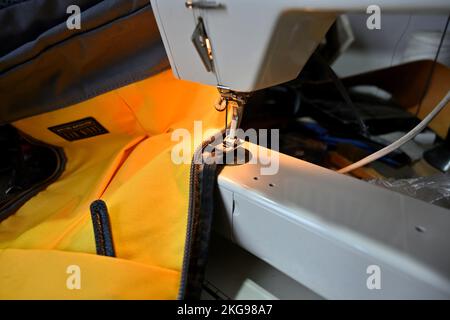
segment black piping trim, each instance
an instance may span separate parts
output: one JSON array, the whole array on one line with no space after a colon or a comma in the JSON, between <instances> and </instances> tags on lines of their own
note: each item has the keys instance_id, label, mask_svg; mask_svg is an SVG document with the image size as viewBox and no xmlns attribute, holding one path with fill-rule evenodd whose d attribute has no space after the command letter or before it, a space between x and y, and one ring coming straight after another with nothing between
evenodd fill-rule
<instances>
[{"instance_id":1,"label":"black piping trim","mask_svg":"<svg viewBox=\"0 0 450 320\"><path fill-rule=\"evenodd\" d=\"M112 238L112 234L111 229L107 207L104 201L100 200L97 200L92 203L90 207L96 245L96 250L98 255L108 256L111 257L116 257Z\"/></svg>"}]
</instances>

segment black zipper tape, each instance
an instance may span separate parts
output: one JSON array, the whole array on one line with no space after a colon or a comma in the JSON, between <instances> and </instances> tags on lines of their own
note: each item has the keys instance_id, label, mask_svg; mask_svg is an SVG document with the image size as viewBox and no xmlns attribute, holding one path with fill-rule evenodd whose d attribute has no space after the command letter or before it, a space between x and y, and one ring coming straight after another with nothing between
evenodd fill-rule
<instances>
[{"instance_id":1,"label":"black zipper tape","mask_svg":"<svg viewBox=\"0 0 450 320\"><path fill-rule=\"evenodd\" d=\"M97 255L100 255L112 257L116 257L113 242L108 210L105 202L101 200L96 200L90 206L95 238Z\"/></svg>"},{"instance_id":2,"label":"black zipper tape","mask_svg":"<svg viewBox=\"0 0 450 320\"><path fill-rule=\"evenodd\" d=\"M195 151L191 165L190 178L190 187L188 217L188 221L184 255L178 299L194 300L198 300L201 294L204 275L206 267L214 206L214 192L217 181L217 174L220 168L215 164L198 164L198 160L203 157L204 148L215 140L215 135L202 143ZM223 135L223 131L218 133Z\"/></svg>"}]
</instances>

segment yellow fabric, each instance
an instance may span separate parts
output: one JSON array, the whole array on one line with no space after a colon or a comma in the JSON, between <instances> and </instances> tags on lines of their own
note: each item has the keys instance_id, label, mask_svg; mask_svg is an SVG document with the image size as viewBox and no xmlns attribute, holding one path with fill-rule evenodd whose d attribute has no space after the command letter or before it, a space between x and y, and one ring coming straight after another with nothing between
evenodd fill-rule
<instances>
[{"instance_id":1,"label":"yellow fabric","mask_svg":"<svg viewBox=\"0 0 450 320\"><path fill-rule=\"evenodd\" d=\"M66 169L59 179L30 200L13 215L0 224L0 298L99 298L123 298L177 298L185 243L187 220L190 164L174 164L171 158L172 147L179 142L171 141L171 132L179 127L193 131L194 121L202 120L203 129L220 130L224 122L223 115L213 109L218 92L213 88L177 80L168 71L143 81L118 89L71 107L29 118L13 123L19 130L46 143L63 147L67 158ZM102 198L108 206L117 258L98 257L95 253L95 241L89 207L92 201ZM92 116L111 133L69 143L50 131L49 127ZM68 290L65 285L67 264L78 264L82 268L82 290ZM129 292L136 282L139 290Z\"/></svg>"},{"instance_id":2,"label":"yellow fabric","mask_svg":"<svg viewBox=\"0 0 450 320\"><path fill-rule=\"evenodd\" d=\"M137 263L117 258L112 258L82 253L74 253L52 250L33 250L7 249L0 254L0 273L2 277L0 292L0 299L128 299L174 299L174 292L178 291L179 272L172 270ZM77 265L80 269L80 286L78 291L66 283L71 280L67 270L73 265Z\"/></svg>"}]
</instances>

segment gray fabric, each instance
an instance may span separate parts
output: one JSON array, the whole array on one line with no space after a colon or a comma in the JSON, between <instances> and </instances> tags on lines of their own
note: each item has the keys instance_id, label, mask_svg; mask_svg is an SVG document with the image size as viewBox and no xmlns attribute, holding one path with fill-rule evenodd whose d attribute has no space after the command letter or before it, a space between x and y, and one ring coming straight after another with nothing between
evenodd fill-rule
<instances>
[{"instance_id":1,"label":"gray fabric","mask_svg":"<svg viewBox=\"0 0 450 320\"><path fill-rule=\"evenodd\" d=\"M26 1L28 0L0 0L0 9L4 8L8 6L22 2Z\"/></svg>"},{"instance_id":2,"label":"gray fabric","mask_svg":"<svg viewBox=\"0 0 450 320\"><path fill-rule=\"evenodd\" d=\"M168 68L169 64L159 34L150 5L149 0L28 0L0 9L0 107L0 123L5 123L74 104L130 83L143 79ZM66 25L67 14L65 9L72 4L78 4L82 10L82 30L67 30Z\"/></svg>"},{"instance_id":3,"label":"gray fabric","mask_svg":"<svg viewBox=\"0 0 450 320\"><path fill-rule=\"evenodd\" d=\"M68 6L72 4L77 4L85 14L95 8L97 5L102 3L102 0L27 0L16 4L11 5L0 11L0 20L1 24L0 33L0 56L3 56L28 43L32 44L37 41L42 42L41 36L49 32L54 32L53 28L59 26L65 28L65 21L69 15L66 12ZM74 31L66 33L66 36L73 35ZM90 29L87 25L83 25L83 29ZM86 17L83 17L84 22L88 22ZM116 2L114 1L105 1L108 2Z\"/></svg>"}]
</instances>

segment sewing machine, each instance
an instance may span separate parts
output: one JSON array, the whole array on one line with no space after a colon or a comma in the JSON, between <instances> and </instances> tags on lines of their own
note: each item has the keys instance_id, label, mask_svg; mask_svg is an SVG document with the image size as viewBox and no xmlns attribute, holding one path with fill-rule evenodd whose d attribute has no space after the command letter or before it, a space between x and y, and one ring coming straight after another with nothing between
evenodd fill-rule
<instances>
[{"instance_id":1,"label":"sewing machine","mask_svg":"<svg viewBox=\"0 0 450 320\"><path fill-rule=\"evenodd\" d=\"M221 214L215 221L220 232L240 246L324 298L394 299L399 298L450 298L450 214L447 210L287 156L280 153L279 172L272 176L261 176L259 163L225 167L218 179ZM272 1L250 0L151 0L154 12L173 72L177 78L198 82L217 87L222 97L220 103L232 103L235 109L243 108L248 93L295 79L338 15L345 12L365 11L374 1L356 0L331 1L311 0L280 0ZM450 3L446 0L422 1L378 0L377 4L383 12L450 11ZM381 287L371 287L368 282L373 268L378 268L381 276ZM233 112L235 119L232 129L237 127L239 112Z\"/></svg>"}]
</instances>

